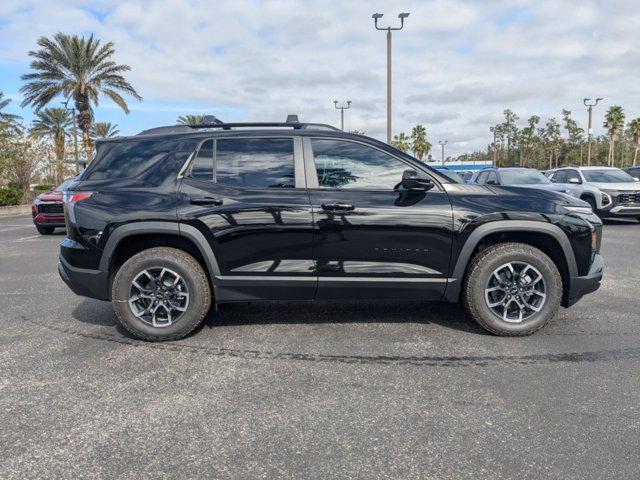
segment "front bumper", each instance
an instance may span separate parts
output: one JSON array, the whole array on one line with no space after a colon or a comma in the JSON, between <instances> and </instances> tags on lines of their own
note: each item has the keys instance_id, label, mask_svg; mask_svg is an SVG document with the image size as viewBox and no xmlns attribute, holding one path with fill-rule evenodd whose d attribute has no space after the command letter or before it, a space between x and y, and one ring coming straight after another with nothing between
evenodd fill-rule
<instances>
[{"instance_id":1,"label":"front bumper","mask_svg":"<svg viewBox=\"0 0 640 480\"><path fill-rule=\"evenodd\" d=\"M59 257L58 272L61 278L74 293L78 295L107 301L110 300L108 290L108 277L107 272L103 272L99 270L84 269L71 266L62 256Z\"/></svg>"},{"instance_id":2,"label":"front bumper","mask_svg":"<svg viewBox=\"0 0 640 480\"><path fill-rule=\"evenodd\" d=\"M33 216L33 221L35 225L39 225L59 227L65 227L65 219L64 215L46 215L39 212L34 218Z\"/></svg>"},{"instance_id":3,"label":"front bumper","mask_svg":"<svg viewBox=\"0 0 640 480\"><path fill-rule=\"evenodd\" d=\"M563 306L568 307L576 303L585 295L593 292L600 288L600 283L603 277L604 263L602 256L597 254L595 256L589 271L587 275L581 276L571 277L568 294L563 302Z\"/></svg>"},{"instance_id":4,"label":"front bumper","mask_svg":"<svg viewBox=\"0 0 640 480\"><path fill-rule=\"evenodd\" d=\"M598 213L600 217L607 218L623 218L625 217L640 218L640 205L626 206L621 205L617 205L608 210L606 209L600 210Z\"/></svg>"}]
</instances>

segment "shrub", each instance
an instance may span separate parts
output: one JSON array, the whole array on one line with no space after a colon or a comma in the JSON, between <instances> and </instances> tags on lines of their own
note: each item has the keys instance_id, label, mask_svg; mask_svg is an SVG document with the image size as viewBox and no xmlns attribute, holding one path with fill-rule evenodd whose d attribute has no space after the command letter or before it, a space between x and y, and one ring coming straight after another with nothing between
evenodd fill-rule
<instances>
[{"instance_id":1,"label":"shrub","mask_svg":"<svg viewBox=\"0 0 640 480\"><path fill-rule=\"evenodd\" d=\"M37 184L33 189L37 196L38 195L42 193L50 191L53 187L51 185L43 184Z\"/></svg>"},{"instance_id":2,"label":"shrub","mask_svg":"<svg viewBox=\"0 0 640 480\"><path fill-rule=\"evenodd\" d=\"M7 206L20 205L22 198L22 194L21 190L16 188L10 187L0 187L0 206Z\"/></svg>"}]
</instances>

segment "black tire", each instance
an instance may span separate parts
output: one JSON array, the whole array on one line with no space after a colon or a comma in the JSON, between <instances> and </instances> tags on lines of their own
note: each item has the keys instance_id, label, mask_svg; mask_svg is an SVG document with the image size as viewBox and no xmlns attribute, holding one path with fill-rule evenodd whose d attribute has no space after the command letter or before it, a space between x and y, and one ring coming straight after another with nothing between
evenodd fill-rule
<instances>
[{"instance_id":1,"label":"black tire","mask_svg":"<svg viewBox=\"0 0 640 480\"><path fill-rule=\"evenodd\" d=\"M50 235L54 233L55 227L47 226L36 225L36 228L40 235Z\"/></svg>"},{"instance_id":2,"label":"black tire","mask_svg":"<svg viewBox=\"0 0 640 480\"><path fill-rule=\"evenodd\" d=\"M501 243L489 247L475 255L469 264L463 284L462 298L465 309L478 324L491 333L501 336L524 336L532 334L546 325L556 314L562 300L563 284L559 270L552 260L540 250L527 244L517 243ZM497 268L511 262L523 262L537 269L544 280L546 297L539 310L519 323L514 323L503 320L489 306L485 298L485 289Z\"/></svg>"},{"instance_id":3,"label":"black tire","mask_svg":"<svg viewBox=\"0 0 640 480\"><path fill-rule=\"evenodd\" d=\"M594 213L594 214L598 215L598 212L595 200L591 197L586 197L585 200L590 205L592 210Z\"/></svg>"},{"instance_id":4,"label":"black tire","mask_svg":"<svg viewBox=\"0 0 640 480\"><path fill-rule=\"evenodd\" d=\"M167 341L180 339L192 332L204 319L211 305L211 291L207 277L201 265L191 256L182 250L165 247L157 247L145 250L133 256L122 265L115 275L111 290L112 303L118 319L124 328L138 338L149 341ZM129 298L132 286L132 282L142 271L150 269L152 271L163 268L168 269L178 274L182 279L189 294L188 303L184 312L179 314L175 323L164 326L154 326L137 317L133 312L129 304Z\"/></svg>"}]
</instances>

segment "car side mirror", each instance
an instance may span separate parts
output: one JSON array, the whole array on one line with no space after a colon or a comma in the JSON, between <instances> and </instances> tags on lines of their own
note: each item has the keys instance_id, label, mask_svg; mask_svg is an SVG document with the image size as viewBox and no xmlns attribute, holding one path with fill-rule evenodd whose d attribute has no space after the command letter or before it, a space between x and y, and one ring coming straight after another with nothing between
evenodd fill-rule
<instances>
[{"instance_id":1,"label":"car side mirror","mask_svg":"<svg viewBox=\"0 0 640 480\"><path fill-rule=\"evenodd\" d=\"M429 190L434 187L434 183L428 178L420 177L417 171L412 169L408 169L403 172L402 181L402 187L407 190L414 191L420 191L425 192Z\"/></svg>"},{"instance_id":2,"label":"car side mirror","mask_svg":"<svg viewBox=\"0 0 640 480\"><path fill-rule=\"evenodd\" d=\"M633 177L636 182L640 182L640 178L638 177Z\"/></svg>"},{"instance_id":3,"label":"car side mirror","mask_svg":"<svg viewBox=\"0 0 640 480\"><path fill-rule=\"evenodd\" d=\"M579 184L583 183L577 178L573 177L568 180L568 183L573 184Z\"/></svg>"}]
</instances>

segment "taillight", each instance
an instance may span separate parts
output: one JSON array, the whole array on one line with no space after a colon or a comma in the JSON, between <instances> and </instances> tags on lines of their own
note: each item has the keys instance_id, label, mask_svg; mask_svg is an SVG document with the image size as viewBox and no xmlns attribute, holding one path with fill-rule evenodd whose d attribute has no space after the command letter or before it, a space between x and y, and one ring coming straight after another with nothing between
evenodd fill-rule
<instances>
[{"instance_id":1,"label":"taillight","mask_svg":"<svg viewBox=\"0 0 640 480\"><path fill-rule=\"evenodd\" d=\"M70 204L74 204L87 199L91 197L94 192L86 191L67 191L63 193L63 199L64 203Z\"/></svg>"}]
</instances>

